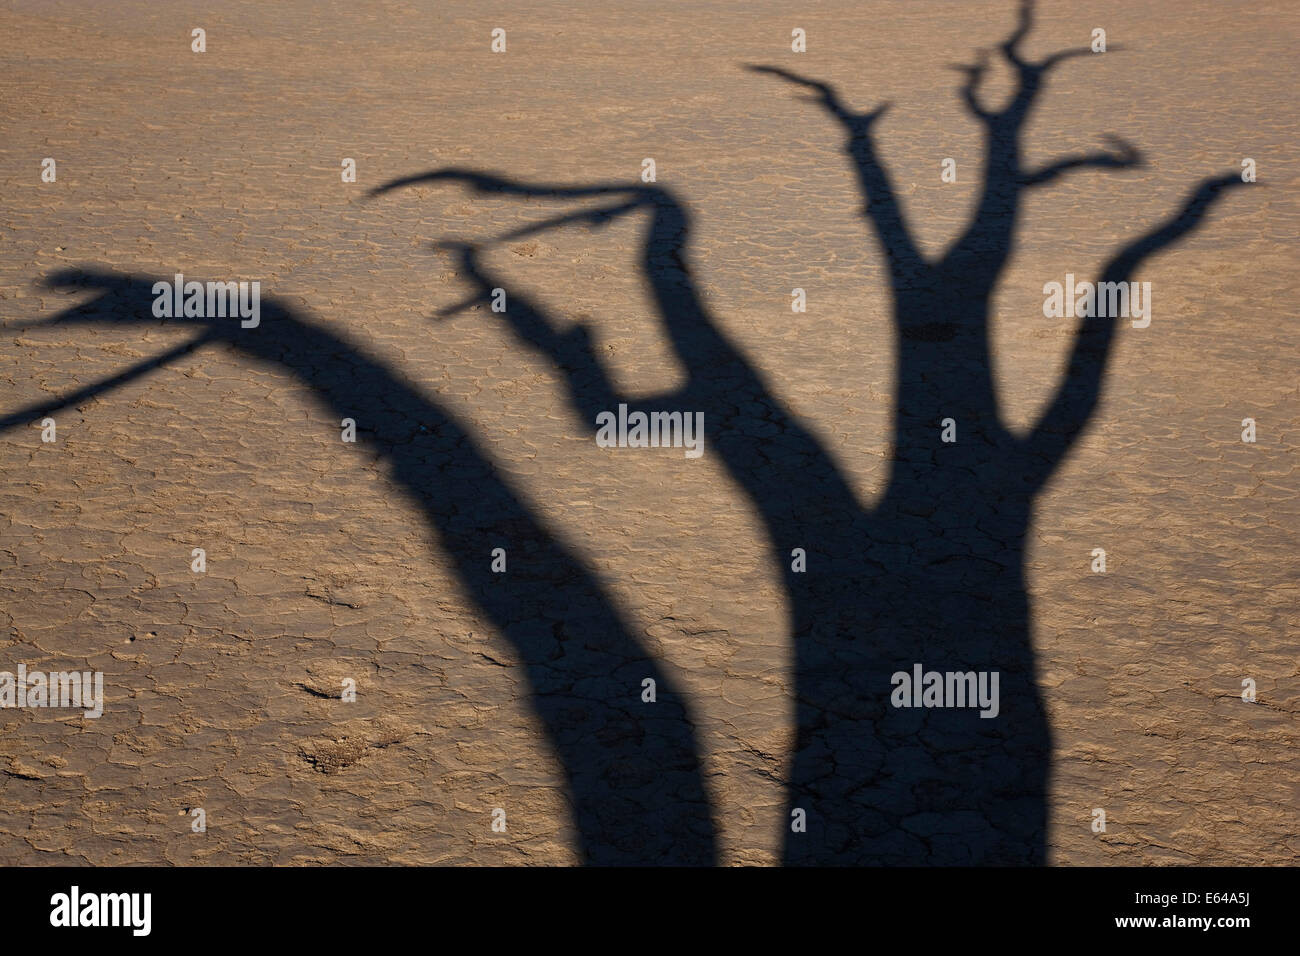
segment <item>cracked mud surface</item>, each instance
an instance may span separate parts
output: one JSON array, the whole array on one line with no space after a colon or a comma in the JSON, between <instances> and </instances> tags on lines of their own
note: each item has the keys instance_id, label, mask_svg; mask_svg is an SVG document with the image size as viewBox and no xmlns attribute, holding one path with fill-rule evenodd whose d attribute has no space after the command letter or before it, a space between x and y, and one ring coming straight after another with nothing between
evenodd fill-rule
<instances>
[{"instance_id":1,"label":"cracked mud surface","mask_svg":"<svg viewBox=\"0 0 1300 956\"><path fill-rule=\"evenodd\" d=\"M1006 35L1007 3L902 8L884 21L858 3L834 2L803 18L810 52L789 53L790 11L781 4L703 5L650 18L623 0L582 12L556 2L501 16L510 52L488 53L489 17L411 2L306 14L306 5L16 2L0 13L1 318L7 324L53 315L86 297L33 285L52 271L78 265L160 278L243 279L375 356L450 411L530 506L593 571L633 632L691 702L722 863L779 863L793 740L790 610L757 516L713 455L601 450L565 402L563 372L519 345L486 308L432 320L468 294L463 274L431 241L494 236L556 210L439 185L366 201L377 184L442 164L487 168L538 182L634 181L647 155L695 216L689 254L714 316L869 503L883 493L894 386L886 267L863 222L840 131L816 108L739 64L771 61L832 81L858 110L893 101L878 143L924 251L939 253L971 213L979 179L980 139L947 68ZM98 721L62 710L0 710L0 864L576 863L576 837L563 772L534 713L518 656L466 594L415 504L371 450L339 442L338 419L290 374L212 344L129 384L56 413L58 442L43 445L38 422L0 432L0 668L102 670L107 701ZM1097 24L1126 49L1062 66L1025 132L1035 162L1094 147L1110 131L1140 146L1142 169L1080 172L1031 196L996 304L994 376L1012 426L1028 428L1059 381L1073 325L1042 316L1043 283L1092 275L1116 248L1167 215L1192 182L1256 158L1261 175L1136 277L1153 285L1152 326L1121 331L1098 413L1035 507L1024 560L1038 683L1053 735L1046 855L1055 864L1300 863L1297 449L1295 107L1282 69L1298 37L1295 10L1268 2L1246 17L1207 2L1047 4L1029 44L1036 54L1083 42ZM573 227L494 249L489 264L555 313L588 325L616 383L632 394L662 393L682 378L636 269L642 222L625 219L597 232ZM181 343L186 330L163 325L3 331L0 414L67 393ZM950 335L941 319L909 333L926 342ZM957 158L958 183L940 183L939 161ZM39 182L43 156L58 159L58 182ZM340 183L341 158L357 159L358 183ZM807 289L808 313L790 313L791 288ZM193 26L207 29L208 53L189 52ZM189 571L194 547L207 550L206 574ZM1240 441L1244 417L1258 421L1258 442ZM1097 547L1107 550L1107 574L1088 570ZM1092 833L1092 809L1106 809L1107 833ZM207 833L190 832L194 807L205 809ZM1258 702L1241 701L1242 679L1256 681ZM490 828L496 807L507 810L507 833ZM357 702L336 699L350 678Z\"/></svg>"}]
</instances>

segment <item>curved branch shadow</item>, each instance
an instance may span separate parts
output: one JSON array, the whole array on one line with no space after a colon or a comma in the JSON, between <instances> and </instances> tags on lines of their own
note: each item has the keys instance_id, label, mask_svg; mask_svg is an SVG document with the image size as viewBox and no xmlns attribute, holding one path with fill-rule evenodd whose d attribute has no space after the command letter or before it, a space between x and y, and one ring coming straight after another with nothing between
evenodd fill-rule
<instances>
[{"instance_id":1,"label":"curved branch shadow","mask_svg":"<svg viewBox=\"0 0 1300 956\"><path fill-rule=\"evenodd\" d=\"M204 322L198 335L183 345L72 394L10 413L0 420L0 428L22 424L120 386L210 342L226 342L253 361L291 372L335 417L356 419L358 437L386 460L399 487L423 513L465 591L513 647L525 671L534 707L567 777L582 859L592 864L708 865L716 862L713 829L690 711L674 683L637 639L585 564L563 544L500 475L466 429L427 395L355 345L318 326L273 299L263 299L261 325L245 330L236 319ZM153 279L108 272L57 273L48 280L53 287L94 289L102 295L32 326L152 325ZM491 551L498 546L508 549L507 574L491 572ZM656 680L657 703L641 703L642 679Z\"/></svg>"}]
</instances>

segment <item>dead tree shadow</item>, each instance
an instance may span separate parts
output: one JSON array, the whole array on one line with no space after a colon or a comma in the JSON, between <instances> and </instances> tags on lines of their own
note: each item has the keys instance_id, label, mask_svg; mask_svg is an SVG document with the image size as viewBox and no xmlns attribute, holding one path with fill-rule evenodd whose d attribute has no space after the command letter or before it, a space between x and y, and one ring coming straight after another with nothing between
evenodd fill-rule
<instances>
[{"instance_id":1,"label":"dead tree shadow","mask_svg":"<svg viewBox=\"0 0 1300 956\"><path fill-rule=\"evenodd\" d=\"M254 361L288 371L310 390L335 419L354 418L358 436L387 462L396 485L421 509L466 593L513 647L527 676L532 703L566 775L583 859L588 863L706 865L716 862L711 817L688 706L660 665L641 646L591 572L551 531L499 474L468 432L425 393L358 348L271 299L262 301L262 324L245 330L236 319L173 321L199 329L189 341L86 388L0 417L0 429L26 424L119 386L207 344L224 343ZM66 326L158 325L152 314L154 280L107 272L63 272L49 278L49 286L99 291L93 300L24 327L55 324ZM507 573L492 573L492 550L507 549ZM657 702L641 701L643 679L656 680Z\"/></svg>"},{"instance_id":2,"label":"dead tree shadow","mask_svg":"<svg viewBox=\"0 0 1300 956\"><path fill-rule=\"evenodd\" d=\"M393 181L375 192L437 181L458 182L484 193L562 200L610 197L612 201L513 231L503 241L578 221L596 226L639 209L650 215L640 260L667 338L687 376L680 390L639 400L617 391L584 326L558 321L484 265L481 244L445 243L474 289L470 298L447 313L491 300L494 288L508 289L505 321L519 341L561 369L574 411L594 428L596 415L625 403L630 411L703 412L708 445L762 517L772 558L781 567L793 622L798 731L788 784L790 818L806 814L806 833L787 826L784 860L791 864L1031 864L1044 862L1051 737L1036 679L1024 569L1024 542L1035 498L1085 428L1098 403L1118 320L1099 316L1083 320L1073 342L1065 377L1038 423L1023 438L1008 430L1000 415L992 377L989 331L991 298L1011 252L1023 193L1078 168L1124 168L1140 162L1132 148L1071 156L1036 171L1022 168L1020 132L1052 66L1083 51L1066 51L1032 63L1019 54L1032 14L1025 3L1015 32L999 47L1019 82L1004 110L986 110L976 94L987 61L965 68L964 101L986 130L986 174L975 217L942 258L926 259L916 246L870 133L885 111L850 112L832 87L771 66L752 68L800 85L844 128L870 224L890 266L897 370L890 471L883 497L871 508L859 501L827 452L766 384L762 373L721 332L702 303L685 256L691 220L670 189L651 185L536 186L477 171L448 168ZM1221 192L1241 181L1235 174L1202 181L1170 219L1122 248L1102 269L1100 282L1127 283L1147 259L1193 232ZM972 676L977 684L946 679L937 698L893 679L920 671ZM958 703L956 693L976 695L982 676L990 701ZM942 441L946 419L954 425L956 442ZM794 559L795 548L806 551L806 571Z\"/></svg>"}]
</instances>

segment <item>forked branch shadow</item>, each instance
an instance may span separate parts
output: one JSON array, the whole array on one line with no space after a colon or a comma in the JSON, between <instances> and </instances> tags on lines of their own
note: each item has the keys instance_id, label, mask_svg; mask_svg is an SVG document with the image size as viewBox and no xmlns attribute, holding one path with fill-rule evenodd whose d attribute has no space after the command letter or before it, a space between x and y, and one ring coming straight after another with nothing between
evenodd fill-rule
<instances>
[{"instance_id":1,"label":"forked branch shadow","mask_svg":"<svg viewBox=\"0 0 1300 956\"><path fill-rule=\"evenodd\" d=\"M449 311L488 301L494 288L509 290L503 320L521 345L547 358L561 374L573 412L594 428L596 414L624 403L634 410L703 411L708 442L762 518L772 558L781 570L792 615L798 722L787 809L807 815L807 833L786 831L787 863L880 864L1004 864L1044 862L1051 737L1037 683L1024 574L1024 544L1036 496L1076 442L1097 408L1117 326L1114 316L1085 318L1075 337L1065 377L1035 428L1021 439L1002 420L993 381L989 325L991 297L1011 255L1023 193L1079 169L1127 169L1142 162L1135 148L1112 137L1111 150L1073 155L1033 171L1021 163L1021 130L1052 68L1087 51L1068 50L1031 62L1019 50L1032 25L1032 4L1025 2L1015 31L998 48L1018 79L1007 107L989 111L977 96L988 58L966 68L962 97L986 133L986 177L972 222L940 259L922 256L871 136L886 108L855 114L832 86L773 66L751 68L806 89L843 128L870 225L890 266L897 367L893 446L885 495L871 508L858 500L828 452L767 385L760 369L729 341L702 303L687 259L691 220L683 203L663 186L529 184L474 169L442 169L403 178L374 190L378 195L413 184L459 183L479 193L554 200L609 199L608 205L555 217L500 238L509 239L584 220L593 226L639 210L650 216L639 258L663 331L686 375L681 389L638 401L616 389L584 326L561 322L486 266L483 244L445 243L471 288L469 299ZM1170 219L1123 247L1102 269L1101 282L1127 283L1148 258L1189 236L1223 192L1241 183L1236 174L1202 180ZM938 700L922 692L932 671L942 676ZM954 443L942 441L942 423L951 419L960 434ZM797 547L808 552L806 573L789 557Z\"/></svg>"},{"instance_id":2,"label":"forked branch shadow","mask_svg":"<svg viewBox=\"0 0 1300 956\"><path fill-rule=\"evenodd\" d=\"M237 319L203 321L197 334L184 344L75 393L8 413L0 422L0 429L22 425L127 383L209 343L227 343L252 361L291 372L334 417L356 419L358 440L371 446L389 465L396 485L423 513L467 594L513 647L525 670L534 708L565 771L584 862L601 865L663 864L706 865L716 862L712 823L689 706L658 662L647 653L590 570L504 480L468 431L424 392L357 347L272 299L263 299L260 326L244 329ZM99 292L91 301L27 326L152 325L153 280L114 272L56 273L49 286ZM507 573L493 573L491 551L498 546L508 550ZM641 702L642 680L655 679L658 701L652 706Z\"/></svg>"}]
</instances>

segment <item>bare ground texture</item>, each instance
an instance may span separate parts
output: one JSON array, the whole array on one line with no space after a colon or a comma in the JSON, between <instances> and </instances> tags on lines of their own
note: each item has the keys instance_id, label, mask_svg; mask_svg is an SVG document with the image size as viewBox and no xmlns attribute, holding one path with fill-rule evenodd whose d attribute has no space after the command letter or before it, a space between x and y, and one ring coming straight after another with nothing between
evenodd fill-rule
<instances>
[{"instance_id":1,"label":"bare ground texture","mask_svg":"<svg viewBox=\"0 0 1300 956\"><path fill-rule=\"evenodd\" d=\"M1014 2L820 3L188 3L8 0L0 25L0 670L102 671L104 716L64 709L0 708L0 864L350 864L803 863L1294 864L1300 861L1297 263L1295 4L1043 2L1022 37ZM890 674L912 666L1002 672L1002 715L892 709ZM597 447L592 415L606 401L705 412L705 451ZM153 318L152 283L174 277L262 283L260 327ZM1151 283L1150 326L1045 317L1043 285L1071 274ZM1102 27L1109 47L1031 71L1061 49L1085 48ZM1238 173L1253 158L1259 182L1197 186ZM1073 155L1083 160L1030 185L1022 178ZM941 444L939 420L952 414L958 442Z\"/></svg>"}]
</instances>

